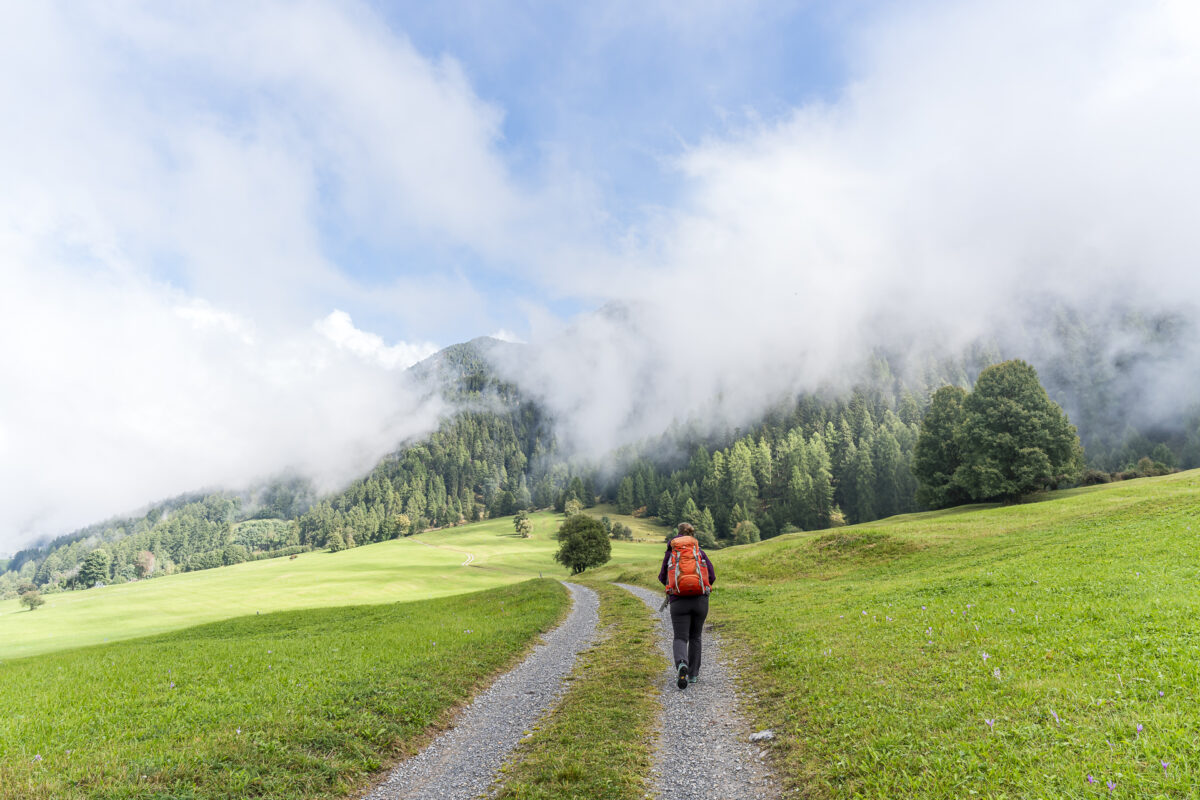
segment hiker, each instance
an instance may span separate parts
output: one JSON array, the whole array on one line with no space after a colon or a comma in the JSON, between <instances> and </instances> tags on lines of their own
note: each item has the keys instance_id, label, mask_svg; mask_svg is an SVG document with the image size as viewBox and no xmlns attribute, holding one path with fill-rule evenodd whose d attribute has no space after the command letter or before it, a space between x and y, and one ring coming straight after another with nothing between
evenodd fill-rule
<instances>
[{"instance_id":1,"label":"hiker","mask_svg":"<svg viewBox=\"0 0 1200 800\"><path fill-rule=\"evenodd\" d=\"M673 665L677 672L677 685L681 690L697 680L701 664L702 630L708 611L709 592L715 580L714 567L694 536L695 529L690 523L680 523L675 536L669 541L658 579L665 585L674 634L673 647Z\"/></svg>"}]
</instances>

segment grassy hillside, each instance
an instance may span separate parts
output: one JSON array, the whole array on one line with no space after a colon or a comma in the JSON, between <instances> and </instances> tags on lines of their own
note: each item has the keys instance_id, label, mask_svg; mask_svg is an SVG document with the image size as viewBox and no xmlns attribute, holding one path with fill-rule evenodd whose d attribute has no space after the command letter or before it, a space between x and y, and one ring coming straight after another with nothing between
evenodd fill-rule
<instances>
[{"instance_id":1,"label":"grassy hillside","mask_svg":"<svg viewBox=\"0 0 1200 800\"><path fill-rule=\"evenodd\" d=\"M472 592L539 576L566 577L567 571L552 560L557 545L552 536L563 517L547 512L533 514L534 534L525 540L514 534L510 517L335 552L312 552L297 557L266 560L95 589L46 595L46 605L30 613L16 599L0 602L0 660L165 632L213 621L282 610L415 600ZM614 559L633 561L652 559L656 548L640 543L614 543ZM468 566L462 566L469 555L475 556Z\"/></svg>"},{"instance_id":2,"label":"grassy hillside","mask_svg":"<svg viewBox=\"0 0 1200 800\"><path fill-rule=\"evenodd\" d=\"M129 798L336 797L361 784L398 752L412 751L431 725L519 657L534 636L554 625L569 606L566 591L553 581L533 581L485 592L421 602L298 611L244 617L153 637L9 661L0 665L0 799L65 800L76 798Z\"/></svg>"},{"instance_id":3,"label":"grassy hillside","mask_svg":"<svg viewBox=\"0 0 1200 800\"><path fill-rule=\"evenodd\" d=\"M791 535L714 554L719 579L710 620L746 652L747 684L755 697L755 721L780 733L774 748L782 776L805 797L1087 797L1108 794L1143 797L1180 797L1200 794L1200 717L1195 711L1200 675L1200 472L1194 472L1058 493L1039 503L909 515L833 531Z\"/></svg>"}]
</instances>

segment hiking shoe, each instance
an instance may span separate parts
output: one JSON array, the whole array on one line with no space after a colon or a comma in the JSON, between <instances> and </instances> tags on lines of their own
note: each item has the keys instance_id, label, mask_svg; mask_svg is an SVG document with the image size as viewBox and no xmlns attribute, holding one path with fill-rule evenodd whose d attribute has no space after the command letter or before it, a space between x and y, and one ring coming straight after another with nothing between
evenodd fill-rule
<instances>
[{"instance_id":1,"label":"hiking shoe","mask_svg":"<svg viewBox=\"0 0 1200 800\"><path fill-rule=\"evenodd\" d=\"M688 679L688 683L691 684L697 683L699 679L698 675L694 675L696 676L689 676Z\"/></svg>"},{"instance_id":2,"label":"hiking shoe","mask_svg":"<svg viewBox=\"0 0 1200 800\"><path fill-rule=\"evenodd\" d=\"M677 685L679 689L686 689L689 683L688 676L688 668L686 662L680 662L678 666L677 681Z\"/></svg>"}]
</instances>

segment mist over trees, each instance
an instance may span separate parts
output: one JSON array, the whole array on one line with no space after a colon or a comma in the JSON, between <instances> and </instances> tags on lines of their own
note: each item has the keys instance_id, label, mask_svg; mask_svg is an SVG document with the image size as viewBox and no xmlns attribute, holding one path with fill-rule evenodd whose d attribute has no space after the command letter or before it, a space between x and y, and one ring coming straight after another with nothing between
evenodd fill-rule
<instances>
[{"instance_id":1,"label":"mist over trees","mask_svg":"<svg viewBox=\"0 0 1200 800\"><path fill-rule=\"evenodd\" d=\"M980 424L962 427L969 412L981 420L1011 397L1034 397L1036 427L1053 428L1049 404L1078 423L1086 455L1085 483L1154 474L1200 465L1200 412L1149 415L1152 422L1139 427L1127 404L1151 406L1138 379L1191 329L1175 321L1136 315L1121 322L1123 351L1103 342L1095 330L1066 314L1056 329L1073 347L1059 346L1045 371L1045 390L1025 378L999 381L989 401L966 390L1000 361L997 349L983 347L953 359L877 353L853 388L803 393L764 411L747 429L717 429L694 422L676 424L656 438L617 449L605 464L577 459L559 449L556 421L514 384L499 380L487 355L505 344L483 339L446 349L411 370L456 408L427 439L406 443L345 489L318 498L310 484L298 478L276 480L245 493L215 492L158 503L140 516L100 523L15 555L0 576L0 596L13 596L22 581L48 592L148 578L321 548L344 548L536 508L574 511L610 501L622 513L654 518L666 526L690 521L707 548L795 530L811 530L984 498L1000 499L1044 486L1061 485L1078 471L1065 465L1080 454L1063 428L1038 446L1046 461L1030 453L1016 474L1007 475L985 456L963 451L964 441L979 443L1005 433ZM619 539L631 534L611 526L605 534Z\"/></svg>"}]
</instances>

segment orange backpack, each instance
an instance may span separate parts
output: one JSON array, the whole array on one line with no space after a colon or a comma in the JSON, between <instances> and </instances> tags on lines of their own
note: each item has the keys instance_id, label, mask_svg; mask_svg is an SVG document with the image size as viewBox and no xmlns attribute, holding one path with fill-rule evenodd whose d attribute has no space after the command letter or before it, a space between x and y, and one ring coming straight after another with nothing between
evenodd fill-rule
<instances>
[{"instance_id":1,"label":"orange backpack","mask_svg":"<svg viewBox=\"0 0 1200 800\"><path fill-rule=\"evenodd\" d=\"M708 571L701 557L701 549L696 538L687 535L674 537L670 543L670 557L668 562L666 590L668 594L683 596L708 595L711 590Z\"/></svg>"}]
</instances>

